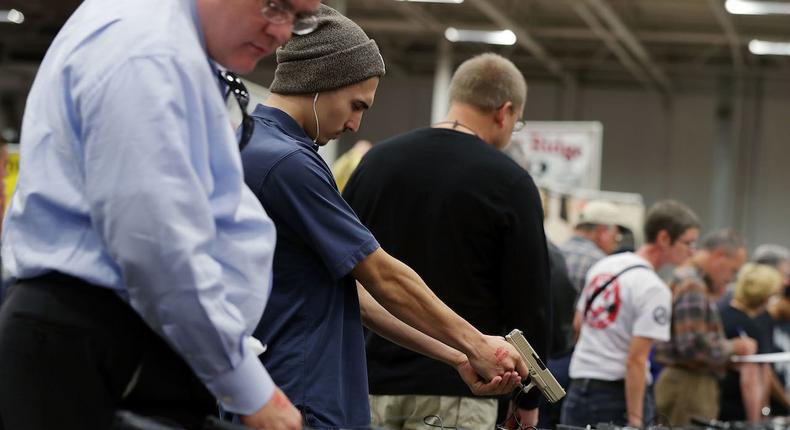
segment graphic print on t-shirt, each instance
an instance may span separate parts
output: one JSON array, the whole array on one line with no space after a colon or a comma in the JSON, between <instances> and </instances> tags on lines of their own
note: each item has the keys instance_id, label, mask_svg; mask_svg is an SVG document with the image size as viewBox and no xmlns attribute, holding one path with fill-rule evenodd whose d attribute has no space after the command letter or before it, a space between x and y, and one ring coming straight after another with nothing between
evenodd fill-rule
<instances>
[{"instance_id":1,"label":"graphic print on t-shirt","mask_svg":"<svg viewBox=\"0 0 790 430\"><path fill-rule=\"evenodd\" d=\"M599 294L592 303L589 310L586 315L585 322L590 326L594 328L601 329L605 328L612 324L617 318L621 306L620 289L619 279L615 279L605 286L605 290ZM612 274L605 273L594 276L588 285L587 295L588 297L612 279Z\"/></svg>"}]
</instances>

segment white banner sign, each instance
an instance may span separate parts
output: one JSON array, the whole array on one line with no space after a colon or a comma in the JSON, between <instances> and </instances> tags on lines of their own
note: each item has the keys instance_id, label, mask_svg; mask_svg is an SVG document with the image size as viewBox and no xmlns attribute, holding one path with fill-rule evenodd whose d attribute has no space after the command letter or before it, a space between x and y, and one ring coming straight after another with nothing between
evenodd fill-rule
<instances>
[{"instance_id":1,"label":"white banner sign","mask_svg":"<svg viewBox=\"0 0 790 430\"><path fill-rule=\"evenodd\" d=\"M555 184L573 188L600 189L600 182L602 139L603 128L601 122L527 122L523 130L513 134L511 145L506 149L507 153L523 167L527 169L538 184Z\"/></svg>"}]
</instances>

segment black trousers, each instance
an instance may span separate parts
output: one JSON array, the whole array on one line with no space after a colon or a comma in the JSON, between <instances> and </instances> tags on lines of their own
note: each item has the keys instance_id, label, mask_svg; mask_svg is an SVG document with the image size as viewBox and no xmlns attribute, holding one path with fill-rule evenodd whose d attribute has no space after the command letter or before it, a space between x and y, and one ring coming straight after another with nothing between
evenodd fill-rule
<instances>
[{"instance_id":1,"label":"black trousers","mask_svg":"<svg viewBox=\"0 0 790 430\"><path fill-rule=\"evenodd\" d=\"M116 410L128 410L144 416L155 417L164 423L198 429L206 415L217 414L216 402L187 365L158 335L149 328L127 303L110 290L90 285L74 278L58 274L49 275L19 282L10 288L0 309L0 430L109 429Z\"/></svg>"}]
</instances>

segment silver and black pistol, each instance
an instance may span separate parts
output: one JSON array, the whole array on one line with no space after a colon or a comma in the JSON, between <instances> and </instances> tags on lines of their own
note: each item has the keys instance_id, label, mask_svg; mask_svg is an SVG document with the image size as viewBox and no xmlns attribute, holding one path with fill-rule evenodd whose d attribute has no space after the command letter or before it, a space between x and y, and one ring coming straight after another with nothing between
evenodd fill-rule
<instances>
[{"instance_id":1,"label":"silver and black pistol","mask_svg":"<svg viewBox=\"0 0 790 430\"><path fill-rule=\"evenodd\" d=\"M531 382L526 386L522 385L522 389L525 393L534 387L538 388L548 400L553 404L565 396L565 391L552 374L546 367L519 329L513 329L505 338L520 354L526 363L529 370L530 378Z\"/></svg>"}]
</instances>

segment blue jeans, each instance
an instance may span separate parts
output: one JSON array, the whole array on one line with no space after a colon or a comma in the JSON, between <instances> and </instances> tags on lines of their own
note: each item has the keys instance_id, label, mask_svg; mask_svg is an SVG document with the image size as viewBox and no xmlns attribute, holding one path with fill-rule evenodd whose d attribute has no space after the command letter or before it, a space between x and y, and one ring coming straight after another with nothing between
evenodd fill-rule
<instances>
[{"instance_id":1,"label":"blue jeans","mask_svg":"<svg viewBox=\"0 0 790 430\"><path fill-rule=\"evenodd\" d=\"M599 384L593 381L589 383L572 383L563 403L560 421L562 424L583 427L589 424L593 426L599 423L610 423L618 425L627 425L627 416L624 383L618 383ZM655 409L652 391L652 386L647 386L645 392L643 415L643 424L646 425L654 420Z\"/></svg>"}]
</instances>

